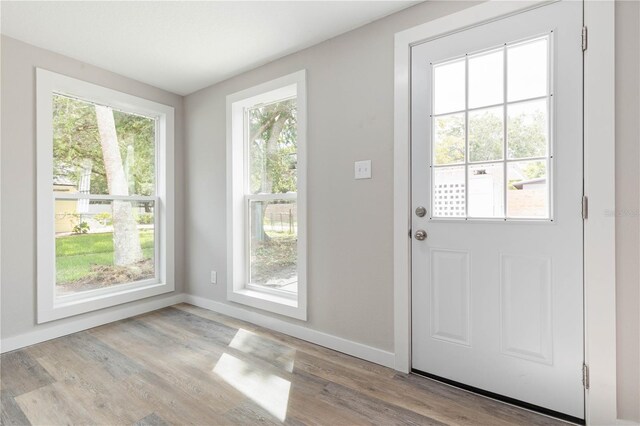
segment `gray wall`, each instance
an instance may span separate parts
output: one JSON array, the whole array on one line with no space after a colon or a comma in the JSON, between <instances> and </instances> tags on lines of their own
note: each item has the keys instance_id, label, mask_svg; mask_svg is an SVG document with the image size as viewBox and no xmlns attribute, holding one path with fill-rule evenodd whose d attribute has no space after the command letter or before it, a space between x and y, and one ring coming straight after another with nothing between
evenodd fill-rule
<instances>
[{"instance_id":1,"label":"gray wall","mask_svg":"<svg viewBox=\"0 0 640 426\"><path fill-rule=\"evenodd\" d=\"M640 237L640 69L640 1L618 1L616 5L616 205L617 316L618 406L620 417L640 421Z\"/></svg>"},{"instance_id":2,"label":"gray wall","mask_svg":"<svg viewBox=\"0 0 640 426\"><path fill-rule=\"evenodd\" d=\"M301 69L307 68L308 119L308 327L393 352L393 204L393 33L470 6L462 2L437 2L430 4L421 4L190 95L185 98L186 184L186 289L188 293L226 303L226 133L225 101L226 95ZM373 179L354 181L353 176L353 161L371 158ZM218 270L218 286L209 284L209 270Z\"/></svg>"},{"instance_id":3,"label":"gray wall","mask_svg":"<svg viewBox=\"0 0 640 426\"><path fill-rule=\"evenodd\" d=\"M1 109L1 234L0 248L2 257L1 282L1 336L5 338L91 316L91 313L41 325L36 325L36 152L35 67L43 68L175 107L176 128L175 149L176 206L175 213L176 245L175 250L176 294L182 291L184 241L181 237L184 227L183 131L183 98L150 86L45 50L2 36L1 41L1 86L2 90Z\"/></svg>"}]
</instances>

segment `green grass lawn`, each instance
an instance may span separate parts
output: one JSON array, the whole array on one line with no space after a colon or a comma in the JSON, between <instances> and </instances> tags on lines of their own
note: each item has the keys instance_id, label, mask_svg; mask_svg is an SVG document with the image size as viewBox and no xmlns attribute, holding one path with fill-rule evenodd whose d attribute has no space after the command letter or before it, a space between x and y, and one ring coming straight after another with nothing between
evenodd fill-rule
<instances>
[{"instance_id":1,"label":"green grass lawn","mask_svg":"<svg viewBox=\"0 0 640 426\"><path fill-rule=\"evenodd\" d=\"M91 270L91 265L113 265L113 240L112 233L97 233L95 234L86 234L65 236L56 238L56 281L58 284L72 282L80 279L90 274ZM145 259L149 259L153 257L154 245L154 234L152 230L140 230L140 240Z\"/></svg>"}]
</instances>

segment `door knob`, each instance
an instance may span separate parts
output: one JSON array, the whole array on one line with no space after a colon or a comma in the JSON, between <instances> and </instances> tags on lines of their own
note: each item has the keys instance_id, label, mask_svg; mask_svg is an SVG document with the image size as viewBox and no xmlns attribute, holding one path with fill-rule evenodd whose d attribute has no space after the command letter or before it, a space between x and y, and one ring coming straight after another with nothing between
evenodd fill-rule
<instances>
[{"instance_id":1,"label":"door knob","mask_svg":"<svg viewBox=\"0 0 640 426\"><path fill-rule=\"evenodd\" d=\"M417 240L422 241L426 239L427 237L427 232L424 230L417 230L414 235Z\"/></svg>"},{"instance_id":2,"label":"door knob","mask_svg":"<svg viewBox=\"0 0 640 426\"><path fill-rule=\"evenodd\" d=\"M426 214L426 208L421 206L420 206L416 208L415 213L418 217L424 217Z\"/></svg>"}]
</instances>

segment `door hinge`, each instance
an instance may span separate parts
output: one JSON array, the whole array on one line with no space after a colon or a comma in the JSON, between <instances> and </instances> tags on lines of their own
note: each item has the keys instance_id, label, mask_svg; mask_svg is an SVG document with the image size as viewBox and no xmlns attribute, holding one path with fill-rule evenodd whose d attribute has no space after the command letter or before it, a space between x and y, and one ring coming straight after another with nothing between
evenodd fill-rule
<instances>
[{"instance_id":1,"label":"door hinge","mask_svg":"<svg viewBox=\"0 0 640 426\"><path fill-rule=\"evenodd\" d=\"M411 227L408 231L408 236L411 240L412 233L412 231Z\"/></svg>"},{"instance_id":2,"label":"door hinge","mask_svg":"<svg viewBox=\"0 0 640 426\"><path fill-rule=\"evenodd\" d=\"M582 199L582 216L583 220L588 218L588 198L587 196L583 196Z\"/></svg>"},{"instance_id":3,"label":"door hinge","mask_svg":"<svg viewBox=\"0 0 640 426\"><path fill-rule=\"evenodd\" d=\"M582 378L583 384L585 389L589 389L589 368L587 364L585 363L584 362L582 368L582 372L583 380Z\"/></svg>"},{"instance_id":4,"label":"door hinge","mask_svg":"<svg viewBox=\"0 0 640 426\"><path fill-rule=\"evenodd\" d=\"M582 28L582 50L583 52L587 50L588 44L588 33L587 28L588 27L584 26Z\"/></svg>"}]
</instances>

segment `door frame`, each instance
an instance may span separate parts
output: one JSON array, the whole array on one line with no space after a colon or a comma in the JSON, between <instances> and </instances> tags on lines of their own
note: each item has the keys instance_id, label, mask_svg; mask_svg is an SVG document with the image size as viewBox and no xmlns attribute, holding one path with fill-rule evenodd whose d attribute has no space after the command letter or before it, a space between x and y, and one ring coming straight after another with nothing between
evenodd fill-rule
<instances>
[{"instance_id":1,"label":"door frame","mask_svg":"<svg viewBox=\"0 0 640 426\"><path fill-rule=\"evenodd\" d=\"M585 362L589 368L589 386L585 393L585 419L588 424L626 424L617 418L616 375L615 241L615 193L615 5L613 0L588 1L584 3L584 24L589 30L588 44L584 60L584 193L588 198L589 215L584 222L584 304ZM498 0L492 0L395 34L394 71L394 335L395 369L408 374L411 367L411 241L409 233L411 226L411 142L410 138L411 54L412 46L478 25L552 3L544 0L506 2Z\"/></svg>"}]
</instances>

